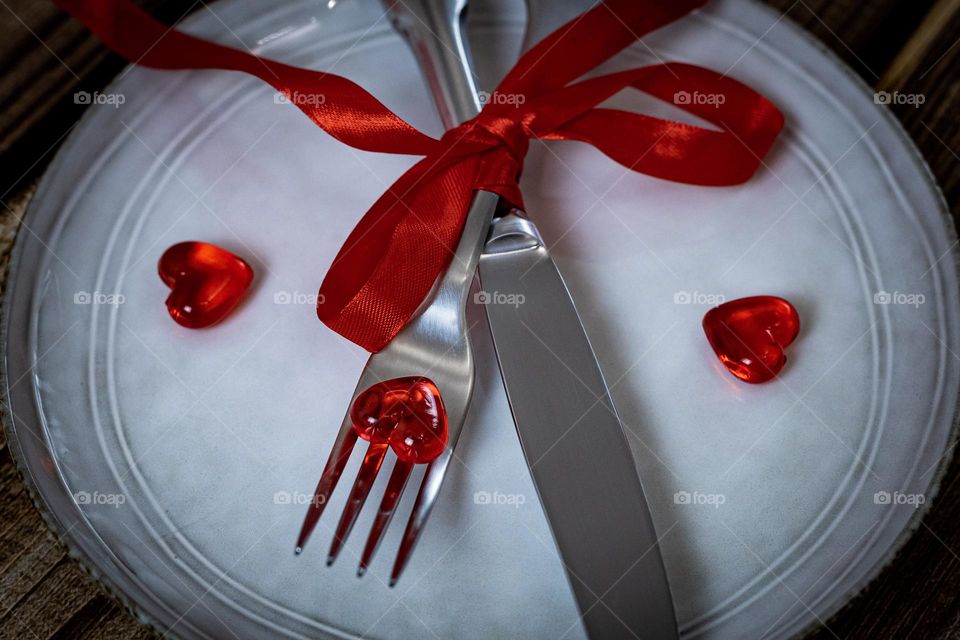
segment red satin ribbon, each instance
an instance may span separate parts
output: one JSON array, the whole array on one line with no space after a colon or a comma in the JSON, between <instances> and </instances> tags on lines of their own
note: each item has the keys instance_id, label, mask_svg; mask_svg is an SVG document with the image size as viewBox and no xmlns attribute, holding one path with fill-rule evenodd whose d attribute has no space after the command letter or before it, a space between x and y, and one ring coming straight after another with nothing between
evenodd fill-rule
<instances>
[{"instance_id":1,"label":"red satin ribbon","mask_svg":"<svg viewBox=\"0 0 960 640\"><path fill-rule=\"evenodd\" d=\"M336 75L294 67L195 38L162 25L127 0L53 0L85 25L109 47L135 64L162 69L217 69L241 71L258 77L289 96L296 96L295 104L322 129L345 144L369 151L424 156L384 193L358 223L338 253L321 286L318 315L331 329L372 352L384 347L410 319L453 256L474 189L492 190L512 205L523 208L518 180L530 138L586 141L623 166L658 178L698 185L730 185L744 182L755 172L784 124L778 108L746 85L707 69L683 63L658 64L575 81L645 34L683 16L706 0L608 0L563 26L522 56L498 87L479 115L435 139L411 127L356 83ZM595 106L629 86L671 103L717 126L716 130Z\"/></svg>"}]
</instances>

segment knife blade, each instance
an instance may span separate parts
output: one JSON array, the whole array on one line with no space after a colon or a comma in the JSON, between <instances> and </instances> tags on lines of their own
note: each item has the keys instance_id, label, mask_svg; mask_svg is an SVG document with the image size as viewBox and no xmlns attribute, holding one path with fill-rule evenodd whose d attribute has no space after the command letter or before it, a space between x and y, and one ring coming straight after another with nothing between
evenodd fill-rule
<instances>
[{"instance_id":1,"label":"knife blade","mask_svg":"<svg viewBox=\"0 0 960 640\"><path fill-rule=\"evenodd\" d=\"M603 375L566 286L533 223L511 212L495 222L480 260L479 273L489 325L522 448L580 610L586 630L590 638L678 638L674 608L656 534L635 463Z\"/></svg>"}]
</instances>

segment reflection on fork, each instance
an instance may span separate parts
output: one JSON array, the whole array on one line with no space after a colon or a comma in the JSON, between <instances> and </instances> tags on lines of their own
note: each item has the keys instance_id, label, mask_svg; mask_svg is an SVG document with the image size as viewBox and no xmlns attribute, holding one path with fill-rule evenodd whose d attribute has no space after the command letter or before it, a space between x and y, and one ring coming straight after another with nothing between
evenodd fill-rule
<instances>
[{"instance_id":1,"label":"reflection on fork","mask_svg":"<svg viewBox=\"0 0 960 640\"><path fill-rule=\"evenodd\" d=\"M353 403L350 413L354 437L347 440L337 459L325 470L316 498L322 510L358 437L370 443L336 530L327 559L328 567L336 559L354 524L385 459L388 449L394 449L397 459L372 527L358 569L358 576L364 574L393 515L414 464L433 462L446 448L448 431L446 411L439 390L431 380L421 377L409 377L379 383L361 393ZM306 525L296 548L301 549L308 531ZM408 541L400 555L405 558L411 549ZM319 513L307 522L316 522Z\"/></svg>"},{"instance_id":2,"label":"reflection on fork","mask_svg":"<svg viewBox=\"0 0 960 640\"><path fill-rule=\"evenodd\" d=\"M399 548L391 575L391 587L395 584L406 564L437 496L463 423L473 385L473 360L460 342L457 349L448 351L438 361L431 375L452 382L449 393L442 395L437 384L421 376L399 376L382 383L374 368L386 350L371 357L358 385L359 392L345 418L312 499L294 551L299 554L319 520L349 460L358 438L364 438L369 443L335 532L326 563L331 565L342 549L379 473L389 449L396 451L397 458L366 543L358 570L360 577L365 573L391 520L415 463L429 463ZM412 341L407 332L421 324L415 322L390 343L404 345ZM394 371L418 365L392 358L384 361Z\"/></svg>"}]
</instances>

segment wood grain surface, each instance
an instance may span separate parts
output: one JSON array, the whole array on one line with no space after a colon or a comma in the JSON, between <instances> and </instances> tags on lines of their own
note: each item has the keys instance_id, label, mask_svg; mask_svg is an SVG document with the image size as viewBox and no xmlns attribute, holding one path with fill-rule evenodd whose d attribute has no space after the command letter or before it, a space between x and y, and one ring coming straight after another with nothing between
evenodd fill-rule
<instances>
[{"instance_id":1,"label":"wood grain surface","mask_svg":"<svg viewBox=\"0 0 960 640\"><path fill-rule=\"evenodd\" d=\"M893 110L927 160L947 199L955 223L960 212L960 0L767 0L769 7L804 27L878 90L895 90L925 96L922 106L899 105ZM74 91L99 89L123 68L123 61L108 52L78 24L62 15L52 4L37 0L0 0L0 231L0 289L2 293L12 243L38 179L62 139L69 133L84 108L73 101ZM45 526L15 470L3 435L0 431L0 638L47 640L145 638L156 637L79 568ZM960 465L954 460L928 515L893 563L865 591L812 635L816 638L960 638L960 518ZM208 10L202 1L153 0L141 3L168 24L195 10Z\"/></svg>"}]
</instances>

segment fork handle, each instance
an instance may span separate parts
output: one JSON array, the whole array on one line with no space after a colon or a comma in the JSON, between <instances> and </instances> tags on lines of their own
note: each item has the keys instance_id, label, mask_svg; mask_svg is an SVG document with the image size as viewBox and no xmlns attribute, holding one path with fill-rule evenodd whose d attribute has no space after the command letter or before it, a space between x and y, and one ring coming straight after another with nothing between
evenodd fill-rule
<instances>
[{"instance_id":1,"label":"fork handle","mask_svg":"<svg viewBox=\"0 0 960 640\"><path fill-rule=\"evenodd\" d=\"M480 110L479 94L474 80L468 44L464 41L463 28L466 15L467 0L385 0L393 26L407 41L419 65L432 94L441 119L445 127L450 129L475 116Z\"/></svg>"}]
</instances>

